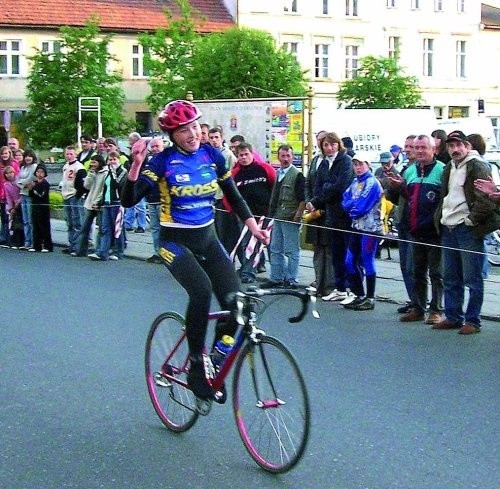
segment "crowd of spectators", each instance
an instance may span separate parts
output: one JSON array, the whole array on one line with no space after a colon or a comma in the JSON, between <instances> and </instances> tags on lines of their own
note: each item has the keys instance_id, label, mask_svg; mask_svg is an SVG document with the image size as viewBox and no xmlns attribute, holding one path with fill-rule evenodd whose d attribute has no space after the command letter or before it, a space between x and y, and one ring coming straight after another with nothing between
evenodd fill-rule
<instances>
[{"instance_id":1,"label":"crowd of spectators","mask_svg":"<svg viewBox=\"0 0 500 489\"><path fill-rule=\"evenodd\" d=\"M300 256L300 228L306 224L305 241L313 246L314 283L324 302L337 301L348 309L363 311L374 309L376 274L375 255L379 241L384 236L384 201L395 205L391 216L398 231L400 266L409 301L398 310L401 322L423 321L434 329L457 329L462 335L480 332L480 312L483 299L484 239L487 234L500 228L498 175L498 168L484 159L485 145L481 135L437 130L430 135L409 135L401 148L397 143L380 154L377 169L373 172L369 158L352 150L350 138L339 138L335 132L321 131L316 135L316 151L305 176L293 164L293 148L284 143L278 150L278 170L265 161L240 134L226 141L221 127L202 124L202 144L209 144L222 152L235 183L262 227L271 230L268 278L261 285L265 287L296 286ZM158 188L133 208L123 210L120 203L120 189L127 175L129 161L113 138L94 138L84 134L79 141L81 150L71 144L65 148L60 188L68 232L68 245L61 251L75 257L87 257L98 262L123 259L127 232L143 233L149 226L153 239L153 253L148 262L161 263L159 236L161 209ZM1 246L32 252L53 252L50 229L49 187L46 168L31 149L23 151L15 138L10 138L7 145L0 148ZM215 221L220 241L232 257L238 259L241 283L248 284L256 282L258 274L266 271L264 246L256 242L233 214L222 194L217 194ZM149 142L148 159L162 151L168 143L158 136ZM141 137L137 132L129 136L130 146ZM469 303L464 304L464 287L469 289Z\"/></svg>"}]
</instances>

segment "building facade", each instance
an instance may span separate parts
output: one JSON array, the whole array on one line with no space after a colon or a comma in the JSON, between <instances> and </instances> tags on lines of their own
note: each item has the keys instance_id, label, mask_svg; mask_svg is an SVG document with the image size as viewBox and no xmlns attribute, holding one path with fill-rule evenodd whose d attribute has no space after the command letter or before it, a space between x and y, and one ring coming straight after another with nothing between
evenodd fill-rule
<instances>
[{"instance_id":1,"label":"building facade","mask_svg":"<svg viewBox=\"0 0 500 489\"><path fill-rule=\"evenodd\" d=\"M486 6L477 0L274 0L225 0L238 25L268 30L286 50L294 54L305 70L317 97L334 98L340 83L354 77L361 57L369 55L397 57L405 74L417 77L422 91L424 105L432 108L439 119L482 116L490 117L495 125L500 126L500 78L496 69L500 60L500 1L490 0Z\"/></svg>"},{"instance_id":2,"label":"building facade","mask_svg":"<svg viewBox=\"0 0 500 489\"><path fill-rule=\"evenodd\" d=\"M138 129L145 131L151 128L153 118L145 101L146 96L150 93L147 74L144 69L142 47L138 40L139 33L148 32L152 33L158 28L167 26L167 18L164 13L165 8L178 15L179 11L175 0L116 0L110 1L91 0L2 0L0 10L0 123L8 127L16 122L17 117L27 109L28 103L26 96L27 77L30 69L29 57L35 54L36 50L51 51L59 49L58 40L60 26L81 27L94 16L97 16L102 32L114 34L109 49L118 61L108 68L119 71L122 75L125 98L125 109L127 116L136 119ZM222 0L190 0L192 7L201 13L204 21L198 26L201 33L219 32L234 26L234 21L225 6ZM75 106L75 117L78 110Z\"/></svg>"}]
</instances>

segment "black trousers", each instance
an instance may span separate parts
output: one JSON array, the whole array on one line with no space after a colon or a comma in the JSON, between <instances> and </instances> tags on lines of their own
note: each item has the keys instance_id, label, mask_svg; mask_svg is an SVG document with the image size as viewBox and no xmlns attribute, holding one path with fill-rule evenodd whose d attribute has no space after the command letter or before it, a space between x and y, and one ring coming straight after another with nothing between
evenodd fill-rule
<instances>
[{"instance_id":1,"label":"black trousers","mask_svg":"<svg viewBox=\"0 0 500 489\"><path fill-rule=\"evenodd\" d=\"M186 291L189 297L186 313L186 335L191 354L196 355L201 354L205 341L212 295L215 294L221 308L228 310L231 306L231 294L239 290L240 283L232 262L216 235L214 224L201 228L172 228L162 227L160 234L160 249L159 254L174 277ZM233 325L233 331L226 332L233 335L237 325Z\"/></svg>"}]
</instances>

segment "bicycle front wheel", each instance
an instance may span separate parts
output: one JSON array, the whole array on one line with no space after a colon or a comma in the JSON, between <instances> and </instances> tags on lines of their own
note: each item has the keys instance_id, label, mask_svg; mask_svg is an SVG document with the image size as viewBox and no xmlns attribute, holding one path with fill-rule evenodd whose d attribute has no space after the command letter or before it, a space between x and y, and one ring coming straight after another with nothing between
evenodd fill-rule
<instances>
[{"instance_id":1,"label":"bicycle front wheel","mask_svg":"<svg viewBox=\"0 0 500 489\"><path fill-rule=\"evenodd\" d=\"M301 373L293 356L280 341L272 337L263 336L258 343L247 343L238 358L235 367L233 386L233 408L240 437L249 453L259 466L272 473L282 473L291 469L301 459L307 443L310 424L310 410L307 390Z\"/></svg>"},{"instance_id":2,"label":"bicycle front wheel","mask_svg":"<svg viewBox=\"0 0 500 489\"><path fill-rule=\"evenodd\" d=\"M146 343L145 360L145 367L146 379L149 395L155 410L164 425L172 431L179 432L188 430L196 421L199 414L196 408L195 397L187 387L186 381L188 369L188 347L185 333L184 318L175 312L167 312L157 317L152 324Z\"/></svg>"}]
</instances>

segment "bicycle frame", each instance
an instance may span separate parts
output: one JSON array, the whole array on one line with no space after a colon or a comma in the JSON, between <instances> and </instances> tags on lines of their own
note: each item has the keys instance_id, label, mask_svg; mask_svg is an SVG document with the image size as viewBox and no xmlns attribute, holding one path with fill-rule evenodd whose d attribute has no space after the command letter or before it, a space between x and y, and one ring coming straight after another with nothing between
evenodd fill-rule
<instances>
[{"instance_id":1,"label":"bicycle frame","mask_svg":"<svg viewBox=\"0 0 500 489\"><path fill-rule=\"evenodd\" d=\"M244 328L241 328L236 338L234 346L224 360L218 373L211 379L207 379L211 385L215 390L219 390L232 367L233 363L245 341L245 336ZM162 366L162 373L167 380L171 382L175 382L187 388L187 383L176 378L172 374L167 371L170 366L171 359L173 358L179 347L185 339L185 333L183 333L176 342L176 344L166 359ZM211 312L207 316L208 321L215 321L221 319L227 319L231 315L230 311L224 310ZM189 363L189 355L187 355L182 367L182 370L187 370ZM206 349L203 354L207 354Z\"/></svg>"},{"instance_id":2,"label":"bicycle frame","mask_svg":"<svg viewBox=\"0 0 500 489\"><path fill-rule=\"evenodd\" d=\"M235 344L229 353L224 359L219 369L212 378L206 379L215 391L219 391L222 387L226 378L231 370L238 355L245 343L252 334L252 329L260 334L265 334L263 330L257 330L254 323L255 319L252 317L253 311L251 311L251 315L248 320L240 324L235 340ZM187 388L187 383L176 378L167 372L167 366L171 368L169 364L172 358L175 354L178 348L185 339L185 332L179 338L175 346L166 359L162 367L162 372L166 379L172 382L175 382ZM209 322L229 318L231 312L226 310L210 312L207 317ZM187 370L189 363L189 355L187 355L181 370ZM204 348L204 355L208 355L206 348Z\"/></svg>"}]
</instances>

